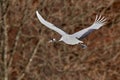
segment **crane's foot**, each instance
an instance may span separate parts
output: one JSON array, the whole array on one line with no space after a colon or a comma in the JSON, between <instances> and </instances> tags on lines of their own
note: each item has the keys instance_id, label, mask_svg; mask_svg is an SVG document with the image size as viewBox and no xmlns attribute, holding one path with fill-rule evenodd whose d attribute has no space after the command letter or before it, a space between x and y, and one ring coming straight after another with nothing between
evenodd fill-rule
<instances>
[{"instance_id":1,"label":"crane's foot","mask_svg":"<svg viewBox=\"0 0 120 80\"><path fill-rule=\"evenodd\" d=\"M88 48L87 47L87 45L83 44L81 44L81 47L84 49Z\"/></svg>"}]
</instances>

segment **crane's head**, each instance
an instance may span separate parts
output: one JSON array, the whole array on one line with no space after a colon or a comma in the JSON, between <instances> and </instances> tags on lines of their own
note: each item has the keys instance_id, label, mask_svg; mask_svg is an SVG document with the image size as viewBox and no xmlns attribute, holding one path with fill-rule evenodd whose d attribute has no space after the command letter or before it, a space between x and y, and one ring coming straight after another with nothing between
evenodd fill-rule
<instances>
[{"instance_id":1,"label":"crane's head","mask_svg":"<svg viewBox=\"0 0 120 80\"><path fill-rule=\"evenodd\" d=\"M54 38L50 40L49 43L52 42L56 42L56 39Z\"/></svg>"}]
</instances>

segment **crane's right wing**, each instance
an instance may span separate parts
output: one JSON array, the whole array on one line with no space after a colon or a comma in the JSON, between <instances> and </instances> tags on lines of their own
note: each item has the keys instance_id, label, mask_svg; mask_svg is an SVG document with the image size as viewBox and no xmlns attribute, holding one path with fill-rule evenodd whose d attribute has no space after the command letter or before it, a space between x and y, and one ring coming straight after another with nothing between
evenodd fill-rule
<instances>
[{"instance_id":1,"label":"crane's right wing","mask_svg":"<svg viewBox=\"0 0 120 80\"><path fill-rule=\"evenodd\" d=\"M68 34L66 33L62 30L58 28L53 24L45 20L44 19L38 12L37 10L36 13L36 14L40 22L44 25L50 29L51 29L57 32L62 35Z\"/></svg>"},{"instance_id":2,"label":"crane's right wing","mask_svg":"<svg viewBox=\"0 0 120 80\"><path fill-rule=\"evenodd\" d=\"M99 29L101 27L106 23L106 19L105 18L100 16L96 16L95 22L89 27L79 31L71 35L74 37L79 38L77 39L82 39L86 37L88 35L95 30Z\"/></svg>"}]
</instances>

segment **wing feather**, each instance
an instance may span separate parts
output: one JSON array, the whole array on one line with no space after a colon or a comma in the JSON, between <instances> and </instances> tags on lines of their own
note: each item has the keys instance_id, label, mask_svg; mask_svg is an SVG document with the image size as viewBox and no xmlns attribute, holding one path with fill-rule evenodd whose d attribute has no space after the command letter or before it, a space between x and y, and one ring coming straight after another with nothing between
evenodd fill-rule
<instances>
[{"instance_id":1,"label":"wing feather","mask_svg":"<svg viewBox=\"0 0 120 80\"><path fill-rule=\"evenodd\" d=\"M62 30L58 28L53 24L45 20L44 19L38 12L37 10L36 13L36 14L40 22L44 25L50 29L51 29L57 32L62 35L68 34L66 33Z\"/></svg>"},{"instance_id":2,"label":"wing feather","mask_svg":"<svg viewBox=\"0 0 120 80\"><path fill-rule=\"evenodd\" d=\"M79 31L71 35L79 39L83 39L84 38L88 35L95 30L96 30L103 26L106 22L106 18L102 17L101 18L101 14L100 16L97 15L95 20L93 24L89 27Z\"/></svg>"}]
</instances>

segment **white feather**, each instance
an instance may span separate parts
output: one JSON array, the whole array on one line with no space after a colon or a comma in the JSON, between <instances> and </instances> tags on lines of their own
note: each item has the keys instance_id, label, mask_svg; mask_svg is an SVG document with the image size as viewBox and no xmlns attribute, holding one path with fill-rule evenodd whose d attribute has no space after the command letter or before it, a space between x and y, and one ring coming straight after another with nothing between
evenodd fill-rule
<instances>
[{"instance_id":1,"label":"white feather","mask_svg":"<svg viewBox=\"0 0 120 80\"><path fill-rule=\"evenodd\" d=\"M57 32L62 35L63 35L67 34L62 30L56 27L56 26L45 20L44 19L38 12L37 10L36 13L36 14L40 22L47 27Z\"/></svg>"},{"instance_id":2,"label":"white feather","mask_svg":"<svg viewBox=\"0 0 120 80\"><path fill-rule=\"evenodd\" d=\"M89 27L79 31L71 35L78 38L79 38L83 35L87 33L91 30L95 29L96 30L103 26L106 22L105 23L106 19L103 17L102 19L100 14L100 16L97 15L95 20L93 24Z\"/></svg>"}]
</instances>

